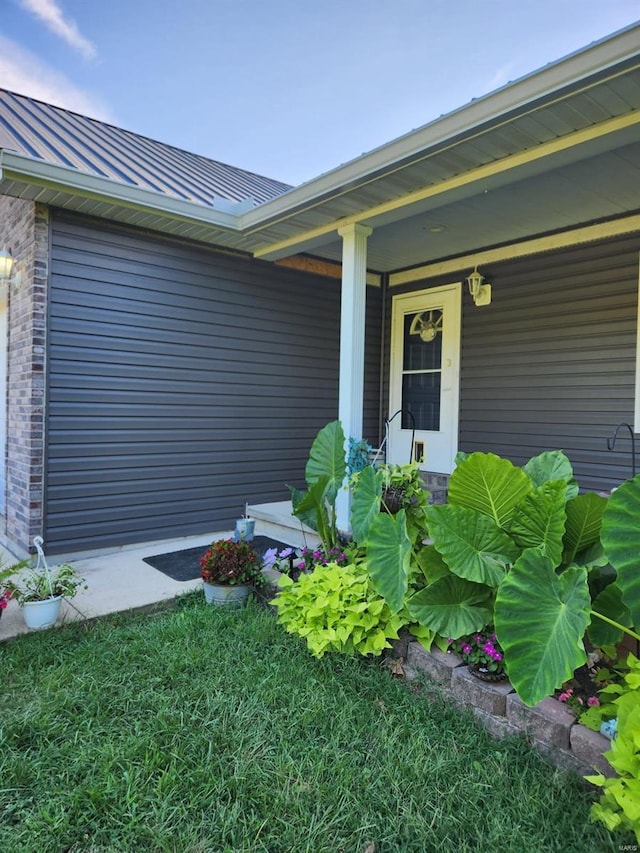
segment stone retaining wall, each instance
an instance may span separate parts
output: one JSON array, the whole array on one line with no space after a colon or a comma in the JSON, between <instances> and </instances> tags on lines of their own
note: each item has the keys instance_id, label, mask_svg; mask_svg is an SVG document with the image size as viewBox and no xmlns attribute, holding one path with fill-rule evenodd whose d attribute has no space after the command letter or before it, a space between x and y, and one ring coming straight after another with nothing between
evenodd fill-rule
<instances>
[{"instance_id":1,"label":"stone retaining wall","mask_svg":"<svg viewBox=\"0 0 640 853\"><path fill-rule=\"evenodd\" d=\"M524 705L508 682L486 683L472 675L458 656L436 650L428 652L417 642L409 642L403 671L408 679L414 678L421 672L439 687L443 693L459 706L468 708L494 737L525 734L544 756L558 766L584 776L598 772L610 777L617 775L603 755L610 747L610 742L602 735L579 724L563 704L552 698L547 698L532 708Z\"/></svg>"}]
</instances>

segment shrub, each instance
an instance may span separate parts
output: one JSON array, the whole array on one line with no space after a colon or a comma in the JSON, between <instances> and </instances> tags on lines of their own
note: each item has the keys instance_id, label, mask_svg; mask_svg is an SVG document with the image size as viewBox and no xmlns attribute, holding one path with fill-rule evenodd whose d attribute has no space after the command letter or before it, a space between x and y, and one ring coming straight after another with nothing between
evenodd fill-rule
<instances>
[{"instance_id":1,"label":"shrub","mask_svg":"<svg viewBox=\"0 0 640 853\"><path fill-rule=\"evenodd\" d=\"M238 542L228 539L214 541L200 559L201 575L204 582L220 585L234 585L249 584L255 586L260 586L264 584L265 580L262 574L262 564L260 559L248 542L242 540Z\"/></svg>"},{"instance_id":2,"label":"shrub","mask_svg":"<svg viewBox=\"0 0 640 853\"><path fill-rule=\"evenodd\" d=\"M331 563L325 566L318 566L311 574L303 574L296 583L284 575L279 579L280 592L273 602L278 611L278 620L288 632L305 638L309 649L314 656L320 658L328 651L377 655L390 646L389 639L397 639L399 629L407 622L401 614L393 615L385 601L373 588L364 565L357 566L353 564L342 566Z\"/></svg>"}]
</instances>

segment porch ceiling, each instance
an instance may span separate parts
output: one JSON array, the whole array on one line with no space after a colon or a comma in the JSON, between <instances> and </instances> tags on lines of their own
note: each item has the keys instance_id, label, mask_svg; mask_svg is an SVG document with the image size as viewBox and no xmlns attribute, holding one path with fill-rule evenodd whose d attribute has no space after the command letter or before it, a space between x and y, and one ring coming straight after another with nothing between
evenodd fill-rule
<instances>
[{"instance_id":1,"label":"porch ceiling","mask_svg":"<svg viewBox=\"0 0 640 853\"><path fill-rule=\"evenodd\" d=\"M620 67L558 91L467 129L466 133L427 145L408 159L390 164L379 175L371 174L357 186L346 186L296 212L292 205L297 189L252 211L245 220L261 218L256 235L266 242L255 251L258 256L274 259L302 251L327 259L340 260L341 246L334 230L345 222L358 221L374 229L368 241L368 268L384 273L535 236L638 212L640 202L640 63ZM291 208L268 219L268 210L278 208L287 199ZM430 129L436 135L437 122ZM637 48L640 52L640 29Z\"/></svg>"},{"instance_id":2,"label":"porch ceiling","mask_svg":"<svg viewBox=\"0 0 640 853\"><path fill-rule=\"evenodd\" d=\"M406 208L391 221L374 223L365 217L361 221L375 228L368 240L368 267L379 272L390 272L516 242L522 240L637 213L640 209L640 140L614 151L592 156L581 161L522 178L509 184L489 180L473 194L455 192L414 205L410 213ZM342 249L341 239L317 238L305 251L328 260L340 261Z\"/></svg>"}]
</instances>

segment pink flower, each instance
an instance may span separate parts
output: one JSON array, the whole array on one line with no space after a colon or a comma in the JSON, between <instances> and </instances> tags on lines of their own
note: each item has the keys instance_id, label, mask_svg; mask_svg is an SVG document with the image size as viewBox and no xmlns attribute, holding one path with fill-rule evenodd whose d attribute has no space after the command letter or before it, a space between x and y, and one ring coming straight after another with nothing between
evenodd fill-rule
<instances>
[{"instance_id":1,"label":"pink flower","mask_svg":"<svg viewBox=\"0 0 640 853\"><path fill-rule=\"evenodd\" d=\"M572 692L571 689L570 689L558 695L558 701L563 703L567 702L570 697Z\"/></svg>"},{"instance_id":2,"label":"pink flower","mask_svg":"<svg viewBox=\"0 0 640 853\"><path fill-rule=\"evenodd\" d=\"M587 700L587 706L590 707L595 707L600 706L600 701L598 697L594 696L590 696Z\"/></svg>"}]
</instances>

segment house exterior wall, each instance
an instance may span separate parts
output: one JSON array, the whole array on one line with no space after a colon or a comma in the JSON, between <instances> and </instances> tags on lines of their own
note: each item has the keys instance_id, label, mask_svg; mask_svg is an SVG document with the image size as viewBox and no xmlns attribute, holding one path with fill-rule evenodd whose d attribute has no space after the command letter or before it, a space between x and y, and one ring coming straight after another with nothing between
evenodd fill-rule
<instances>
[{"instance_id":1,"label":"house exterior wall","mask_svg":"<svg viewBox=\"0 0 640 853\"><path fill-rule=\"evenodd\" d=\"M48 433L46 496L46 537L51 553L69 553L227 529L248 504L288 498L287 484L301 486L309 447L318 429L336 417L338 393L339 281L80 218L54 212L52 227ZM366 346L366 428L377 433L381 298L378 289L368 288L367 315L371 327Z\"/></svg>"},{"instance_id":2,"label":"house exterior wall","mask_svg":"<svg viewBox=\"0 0 640 853\"><path fill-rule=\"evenodd\" d=\"M47 280L49 253L48 209L29 201L0 196L0 246L10 247L17 262L20 279L8 287L7 428L7 445L2 450L6 473L6 495L3 536L4 542L20 556L32 547L33 537L43 533L43 471L45 402Z\"/></svg>"},{"instance_id":3,"label":"house exterior wall","mask_svg":"<svg viewBox=\"0 0 640 853\"><path fill-rule=\"evenodd\" d=\"M467 291L463 297L459 448L467 452L486 451L504 455L520 466L539 451L562 448L571 459L580 487L590 490L608 490L631 475L630 443L623 435L615 453L607 451L607 439L620 421L633 424L635 377L637 306L640 234L484 266L480 270L493 287L491 306L475 307ZM442 278L433 278L391 289L389 300L396 294L464 280L469 268ZM388 404L388 384L384 391L385 409Z\"/></svg>"}]
</instances>

